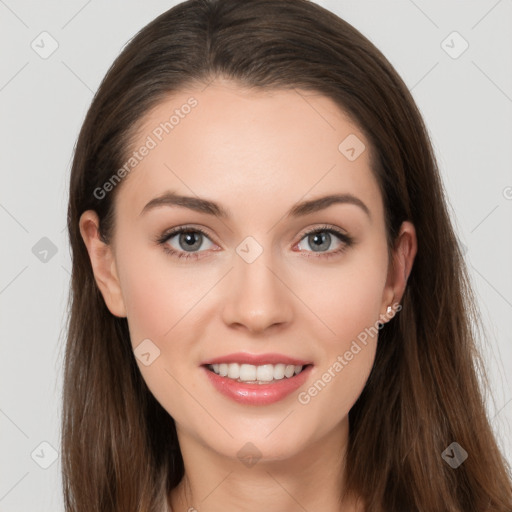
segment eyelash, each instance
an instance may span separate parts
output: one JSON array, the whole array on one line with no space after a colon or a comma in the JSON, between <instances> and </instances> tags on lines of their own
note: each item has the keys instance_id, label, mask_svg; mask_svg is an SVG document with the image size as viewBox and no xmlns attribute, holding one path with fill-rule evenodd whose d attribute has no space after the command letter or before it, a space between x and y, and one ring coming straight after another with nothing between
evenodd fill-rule
<instances>
[{"instance_id":1,"label":"eyelash","mask_svg":"<svg viewBox=\"0 0 512 512\"><path fill-rule=\"evenodd\" d=\"M186 233L200 233L209 239L209 235L203 230L197 227L191 227L183 226L164 233L155 241L162 246L164 251L168 254L179 259L192 260L196 260L200 258L200 252L192 252L188 253L183 251L177 251L169 247L167 242L176 235ZM342 253L352 246L354 241L353 238L330 225L325 225L309 230L303 234L299 242L311 234L322 233L329 233L335 235L343 244L339 249L329 252L321 253L317 256L305 255L306 258L314 257L327 258L334 257Z\"/></svg>"}]
</instances>

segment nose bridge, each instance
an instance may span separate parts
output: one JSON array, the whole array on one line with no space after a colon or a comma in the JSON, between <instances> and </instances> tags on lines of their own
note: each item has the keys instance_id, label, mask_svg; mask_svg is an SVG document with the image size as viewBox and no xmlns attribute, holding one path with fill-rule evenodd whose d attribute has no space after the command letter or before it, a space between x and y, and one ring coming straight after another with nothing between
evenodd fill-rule
<instances>
[{"instance_id":1,"label":"nose bridge","mask_svg":"<svg viewBox=\"0 0 512 512\"><path fill-rule=\"evenodd\" d=\"M261 331L275 324L282 324L290 321L292 314L291 294L283 282L285 277L279 277L279 264L270 245L265 246L250 235L244 239L236 248L233 261L234 267L230 275L229 290L224 309L224 321L229 324L241 324L251 331ZM269 243L270 237L264 239Z\"/></svg>"}]
</instances>

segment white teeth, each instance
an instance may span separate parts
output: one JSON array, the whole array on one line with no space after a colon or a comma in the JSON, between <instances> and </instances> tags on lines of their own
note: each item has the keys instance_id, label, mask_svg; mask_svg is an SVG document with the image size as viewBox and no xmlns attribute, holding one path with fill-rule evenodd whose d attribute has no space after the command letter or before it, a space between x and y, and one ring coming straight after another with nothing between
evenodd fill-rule
<instances>
[{"instance_id":1,"label":"white teeth","mask_svg":"<svg viewBox=\"0 0 512 512\"><path fill-rule=\"evenodd\" d=\"M244 381L251 381L256 380L257 376L257 369L255 366L247 364L244 364L240 365L240 372L238 378L239 378Z\"/></svg>"},{"instance_id":2,"label":"white teeth","mask_svg":"<svg viewBox=\"0 0 512 512\"><path fill-rule=\"evenodd\" d=\"M240 365L237 363L232 363L228 365L228 372L227 377L232 378L230 379L235 379L239 378L240 374Z\"/></svg>"},{"instance_id":3,"label":"white teeth","mask_svg":"<svg viewBox=\"0 0 512 512\"><path fill-rule=\"evenodd\" d=\"M284 378L286 365L282 364L276 364L273 369L273 378L277 380L280 380Z\"/></svg>"},{"instance_id":4,"label":"white teeth","mask_svg":"<svg viewBox=\"0 0 512 512\"><path fill-rule=\"evenodd\" d=\"M243 382L259 382L263 383L275 380L280 380L284 378L290 378L302 371L303 366L299 365L295 365L275 364L277 365L268 364L257 366L249 364L229 363L231 364L222 363L218 364L209 365L209 368L218 375Z\"/></svg>"},{"instance_id":5,"label":"white teeth","mask_svg":"<svg viewBox=\"0 0 512 512\"><path fill-rule=\"evenodd\" d=\"M291 365L286 365L284 373L285 377L289 378L293 376L295 371L295 366Z\"/></svg>"},{"instance_id":6,"label":"white teeth","mask_svg":"<svg viewBox=\"0 0 512 512\"><path fill-rule=\"evenodd\" d=\"M257 378L256 380L262 381L269 382L273 380L273 365L267 364L269 365L265 365L254 367L256 368Z\"/></svg>"}]
</instances>

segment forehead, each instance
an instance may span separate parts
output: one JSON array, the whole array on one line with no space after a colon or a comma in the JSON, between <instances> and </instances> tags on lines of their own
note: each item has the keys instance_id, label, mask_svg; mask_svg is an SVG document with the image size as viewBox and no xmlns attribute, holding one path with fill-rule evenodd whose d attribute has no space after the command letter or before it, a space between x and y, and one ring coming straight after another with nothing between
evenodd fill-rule
<instances>
[{"instance_id":1,"label":"forehead","mask_svg":"<svg viewBox=\"0 0 512 512\"><path fill-rule=\"evenodd\" d=\"M353 193L380 209L380 192L370 167L370 148L365 136L333 100L318 93L296 89L282 90L261 90L244 88L231 82L217 80L209 85L176 92L160 103L142 119L127 158L134 152L139 153L119 192L119 201L140 212L149 200L165 191L216 199L232 211L239 209L256 214L267 208L275 208L277 204L290 205L300 200L331 193Z\"/></svg>"}]
</instances>

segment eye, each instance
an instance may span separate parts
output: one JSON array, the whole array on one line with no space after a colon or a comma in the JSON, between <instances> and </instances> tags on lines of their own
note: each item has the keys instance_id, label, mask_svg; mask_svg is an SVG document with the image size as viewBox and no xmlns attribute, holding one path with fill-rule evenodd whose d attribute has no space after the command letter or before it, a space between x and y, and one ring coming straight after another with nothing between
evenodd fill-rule
<instances>
[{"instance_id":1,"label":"eye","mask_svg":"<svg viewBox=\"0 0 512 512\"><path fill-rule=\"evenodd\" d=\"M300 246L303 240L314 250L310 252L318 253L318 256L305 255L308 257L331 257L340 254L353 244L353 240L350 236L331 226L323 226L306 232L297 246L300 250ZM329 251L331 244L337 240L339 246L337 249Z\"/></svg>"},{"instance_id":2,"label":"eye","mask_svg":"<svg viewBox=\"0 0 512 512\"><path fill-rule=\"evenodd\" d=\"M188 259L200 259L200 253L207 249L211 249L211 246L204 247L204 242L207 241L214 246L206 232L199 228L188 226L184 226L165 232L162 236L157 239L157 243L163 246L164 251L174 257ZM312 252L318 254L312 256L306 253L304 257L315 257L328 258L340 254L353 244L353 239L348 235L330 225L325 225L306 232L297 245L301 252ZM299 247L304 239L313 250L311 251L305 250ZM329 251L329 247L337 240L339 246L337 249Z\"/></svg>"},{"instance_id":3,"label":"eye","mask_svg":"<svg viewBox=\"0 0 512 512\"><path fill-rule=\"evenodd\" d=\"M165 233L156 241L161 244L166 252L178 258L193 259L197 259L200 257L198 253L200 249L208 249L212 247L204 247L204 243L206 240L213 245L206 232L199 228L193 227L180 227Z\"/></svg>"}]
</instances>

